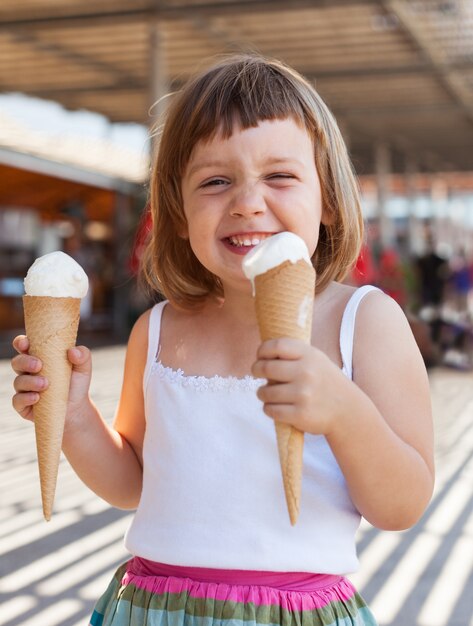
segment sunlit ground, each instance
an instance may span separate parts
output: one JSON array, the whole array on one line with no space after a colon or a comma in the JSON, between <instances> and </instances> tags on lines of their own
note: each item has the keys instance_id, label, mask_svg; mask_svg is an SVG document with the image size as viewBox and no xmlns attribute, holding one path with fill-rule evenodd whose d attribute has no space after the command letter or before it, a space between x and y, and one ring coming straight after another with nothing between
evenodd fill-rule
<instances>
[{"instance_id":1,"label":"sunlit ground","mask_svg":"<svg viewBox=\"0 0 473 626\"><path fill-rule=\"evenodd\" d=\"M8 361L0 361L0 626L85 626L95 601L107 585L115 568L127 556L122 546L122 538L131 514L111 509L83 486L65 461L61 462L55 509L52 521L47 524L42 517L37 472L33 427L15 415L10 404L12 375ZM427 513L414 530L403 532L379 532L364 524L359 535L360 571L352 578L368 601L382 626L473 626L473 405L473 375L438 368L430 373L437 435L437 482L435 495ZM108 420L112 418L121 381L124 351L122 347L95 350L92 395Z\"/></svg>"}]
</instances>

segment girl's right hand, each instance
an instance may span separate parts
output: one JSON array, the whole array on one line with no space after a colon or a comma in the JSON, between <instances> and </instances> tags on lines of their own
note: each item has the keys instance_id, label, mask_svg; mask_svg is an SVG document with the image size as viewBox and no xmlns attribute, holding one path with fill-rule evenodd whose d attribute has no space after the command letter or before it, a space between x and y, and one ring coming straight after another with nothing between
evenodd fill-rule
<instances>
[{"instance_id":1,"label":"girl's right hand","mask_svg":"<svg viewBox=\"0 0 473 626\"><path fill-rule=\"evenodd\" d=\"M33 420L33 407L38 402L41 392L48 388L48 380L39 374L42 368L42 363L38 358L28 354L29 346L28 337L19 334L12 342L13 347L19 354L12 358L11 363L13 370L17 374L13 384L15 391L12 401L13 407L24 419ZM70 386L68 404L68 414L77 410L88 397L91 377L91 357L90 350L83 346L70 348L67 355L73 367Z\"/></svg>"}]
</instances>

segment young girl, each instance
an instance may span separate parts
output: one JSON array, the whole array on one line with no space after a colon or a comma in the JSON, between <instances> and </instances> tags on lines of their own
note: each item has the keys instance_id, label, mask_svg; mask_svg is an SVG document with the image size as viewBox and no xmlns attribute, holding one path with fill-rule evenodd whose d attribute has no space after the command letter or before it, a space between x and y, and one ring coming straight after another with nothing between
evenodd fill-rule
<instances>
[{"instance_id":1,"label":"young girl","mask_svg":"<svg viewBox=\"0 0 473 626\"><path fill-rule=\"evenodd\" d=\"M106 425L88 395L92 358L84 346L68 351L73 370L63 446L66 456L83 481L115 507L137 509L125 541L132 558L121 567L93 613L91 625L184 624L229 620L234 624L374 625L375 618L344 575L358 568L354 537L362 515L379 529L404 529L416 523L431 497L433 483L432 432L428 382L423 363L402 312L390 298L369 286L358 290L340 283L357 257L362 236L362 222L357 189L345 147L333 118L311 85L289 67L250 54L226 59L189 82L173 99L163 131L151 184L153 227L142 271L150 286L167 298L142 316L132 330L127 351L123 387L113 428ZM311 346L289 338L260 342L250 286L242 271L242 258L256 243L281 231L292 231L306 240L317 274ZM298 523L291 527L285 505L273 421L284 421L306 432L301 507ZM13 367L17 373L13 406L27 419L47 382L40 374L41 363L28 355L28 338L16 337Z\"/></svg>"}]
</instances>

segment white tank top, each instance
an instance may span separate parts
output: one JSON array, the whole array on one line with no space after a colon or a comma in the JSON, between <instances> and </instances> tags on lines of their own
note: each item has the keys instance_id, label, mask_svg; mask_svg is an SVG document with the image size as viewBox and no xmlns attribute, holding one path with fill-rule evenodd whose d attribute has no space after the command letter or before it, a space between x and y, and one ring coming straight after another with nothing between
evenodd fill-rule
<instances>
[{"instance_id":1,"label":"white tank top","mask_svg":"<svg viewBox=\"0 0 473 626\"><path fill-rule=\"evenodd\" d=\"M183 372L163 366L157 358L162 311L166 303L162 302L153 308L150 316L148 354L144 377L146 428L143 451L144 461L143 489L139 505L125 539L125 546L131 554L154 561L181 566L265 571L346 574L358 568L354 536L361 518L350 498L344 477L324 436L305 435L302 489L299 519L294 527L290 525L284 495L273 422L263 412L255 391L264 381L252 378L186 376ZM352 351L356 312L360 301L373 287L367 286L357 290L347 304L341 324L340 347L345 375L352 378Z\"/></svg>"}]
</instances>

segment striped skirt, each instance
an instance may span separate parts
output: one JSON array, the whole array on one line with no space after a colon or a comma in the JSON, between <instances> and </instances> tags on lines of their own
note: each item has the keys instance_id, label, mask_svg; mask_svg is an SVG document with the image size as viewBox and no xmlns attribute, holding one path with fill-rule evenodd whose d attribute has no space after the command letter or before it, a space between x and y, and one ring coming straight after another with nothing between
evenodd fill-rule
<instances>
[{"instance_id":1,"label":"striped skirt","mask_svg":"<svg viewBox=\"0 0 473 626\"><path fill-rule=\"evenodd\" d=\"M342 576L224 570L170 566L135 557L120 567L108 588L95 607L89 626L376 626L376 622L370 610L349 581Z\"/></svg>"}]
</instances>

